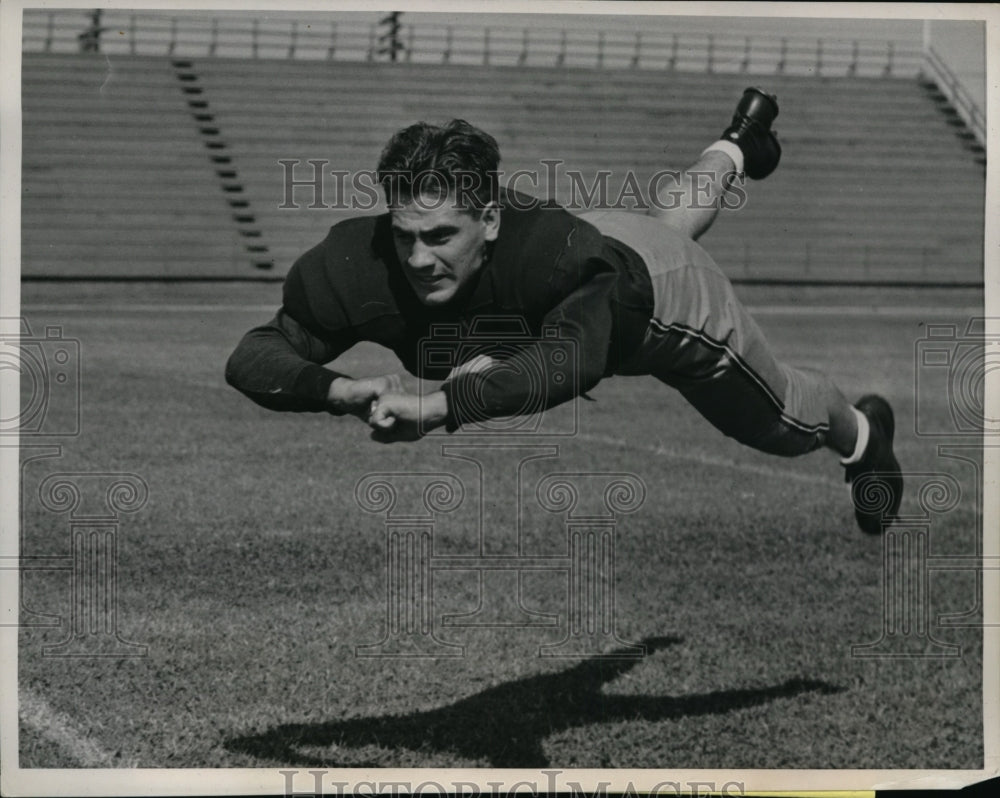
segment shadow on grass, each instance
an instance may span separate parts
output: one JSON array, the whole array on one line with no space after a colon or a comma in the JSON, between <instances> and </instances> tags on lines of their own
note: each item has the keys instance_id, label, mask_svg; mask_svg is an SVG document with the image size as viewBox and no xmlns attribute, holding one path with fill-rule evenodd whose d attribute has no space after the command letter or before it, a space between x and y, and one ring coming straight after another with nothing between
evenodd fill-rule
<instances>
[{"instance_id":1,"label":"shadow on grass","mask_svg":"<svg viewBox=\"0 0 1000 798\"><path fill-rule=\"evenodd\" d=\"M727 690L678 697L647 695L624 696L602 694L601 687L634 667L640 659L591 658L561 672L534 676L493 687L434 710L321 723L280 725L261 734L235 738L224 743L229 750L294 766L339 767L382 767L386 764L347 762L336 757L337 749L377 746L381 748L452 753L464 759L485 760L497 768L535 768L549 765L541 743L546 737L572 727L627 720L659 721L698 715L719 714L809 692L836 693L843 689L817 680L793 679L771 687ZM642 641L648 653L682 642L677 637L654 637ZM328 757L301 750L334 747Z\"/></svg>"}]
</instances>

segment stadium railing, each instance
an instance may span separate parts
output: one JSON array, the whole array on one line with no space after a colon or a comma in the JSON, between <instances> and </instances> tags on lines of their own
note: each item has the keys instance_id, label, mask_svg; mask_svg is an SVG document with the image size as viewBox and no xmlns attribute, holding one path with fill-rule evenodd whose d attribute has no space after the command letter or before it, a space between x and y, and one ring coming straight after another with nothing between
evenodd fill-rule
<instances>
[{"instance_id":1,"label":"stadium railing","mask_svg":"<svg viewBox=\"0 0 1000 798\"><path fill-rule=\"evenodd\" d=\"M106 9L95 23L91 12L65 10L25 12L22 44L27 51L56 52L99 51L110 54L217 56L368 61L397 59L405 62L568 67L608 69L657 69L730 73L835 76L916 77L924 58L919 45L881 40L846 40L833 38L722 35L709 32L663 33L659 32L587 31L547 26L527 27L413 23L400 26L396 49L383 45L378 24L347 20L305 24L295 21L264 21L243 16L158 16Z\"/></svg>"},{"instance_id":2,"label":"stadium railing","mask_svg":"<svg viewBox=\"0 0 1000 798\"><path fill-rule=\"evenodd\" d=\"M922 75L924 79L933 81L959 114L981 145L985 146L986 141L985 120L983 112L961 81L932 46L928 44L925 48L925 61L923 65Z\"/></svg>"}]
</instances>

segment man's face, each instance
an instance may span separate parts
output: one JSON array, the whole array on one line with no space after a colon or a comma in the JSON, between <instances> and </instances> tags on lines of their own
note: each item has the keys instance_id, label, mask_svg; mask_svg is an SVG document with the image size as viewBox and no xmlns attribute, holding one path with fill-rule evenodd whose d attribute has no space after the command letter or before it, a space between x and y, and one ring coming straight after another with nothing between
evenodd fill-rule
<instances>
[{"instance_id":1,"label":"man's face","mask_svg":"<svg viewBox=\"0 0 1000 798\"><path fill-rule=\"evenodd\" d=\"M390 211L395 250L407 278L418 298L424 305L435 306L446 304L470 281L483 265L487 242L496 240L499 229L499 212L495 206L488 206L478 217L457 208L450 197L442 202L441 198L422 196Z\"/></svg>"}]
</instances>

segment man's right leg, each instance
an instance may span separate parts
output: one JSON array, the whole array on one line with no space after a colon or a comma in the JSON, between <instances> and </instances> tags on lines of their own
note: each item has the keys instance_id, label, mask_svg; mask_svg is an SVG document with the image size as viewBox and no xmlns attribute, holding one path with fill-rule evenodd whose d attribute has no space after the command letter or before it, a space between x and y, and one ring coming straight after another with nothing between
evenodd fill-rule
<instances>
[{"instance_id":1,"label":"man's right leg","mask_svg":"<svg viewBox=\"0 0 1000 798\"><path fill-rule=\"evenodd\" d=\"M699 244L649 218L633 214L605 212L583 215L604 233L632 247L648 266L654 293L654 310L644 341L618 374L650 374L679 391L720 432L760 451L785 456L801 455L826 445L841 455L853 493L857 523L867 533L879 533L885 521L897 512L903 489L899 466L892 452L894 424L889 404L878 397L866 396L853 407L830 379L819 371L793 367L777 359L755 321L738 300L727 277Z\"/></svg>"},{"instance_id":2,"label":"man's right leg","mask_svg":"<svg viewBox=\"0 0 1000 798\"><path fill-rule=\"evenodd\" d=\"M852 489L856 521L864 532L877 535L898 511L903 490L901 471L892 449L894 422L891 408L882 397L865 396L853 407L829 377L817 370L793 367L775 358L761 330L736 298L729 281L706 257L704 263L692 262L661 274L661 291L637 368L676 388L715 428L746 445L771 454L797 456L825 446L839 453Z\"/></svg>"},{"instance_id":3,"label":"man's right leg","mask_svg":"<svg viewBox=\"0 0 1000 798\"><path fill-rule=\"evenodd\" d=\"M726 278L693 265L677 271L671 281L674 295L703 305L706 297L724 298L724 305L705 315L701 326L675 321L685 315L680 311L668 314L674 321L667 323L653 318L646 340L646 361L652 374L681 393L715 428L744 444L768 453L787 456L804 454L825 445L841 455L847 482L851 483L856 522L865 533L879 534L898 511L903 491L903 478L892 448L894 423L891 407L883 398L869 394L852 407L831 379L819 371L792 367L774 358L759 328L722 282ZM711 284L698 300L691 295L704 280Z\"/></svg>"},{"instance_id":4,"label":"man's right leg","mask_svg":"<svg viewBox=\"0 0 1000 798\"><path fill-rule=\"evenodd\" d=\"M696 241L713 223L723 202L730 200L737 206L743 195L744 175L758 181L770 174L779 164L781 149L770 127L779 111L775 98L758 89L750 88L744 92L729 127L724 131L721 138L704 151L697 161L684 172L675 176L666 173L656 186L656 196L650 198L649 216Z\"/></svg>"},{"instance_id":5,"label":"man's right leg","mask_svg":"<svg viewBox=\"0 0 1000 798\"><path fill-rule=\"evenodd\" d=\"M681 264L651 275L658 286L654 315L639 357L643 370L679 391L705 418L724 434L760 451L781 456L797 456L825 446L847 459L854 453L858 437L858 415L832 380L818 370L790 366L777 359L759 326L738 300L730 283L706 253L695 245Z\"/></svg>"}]
</instances>

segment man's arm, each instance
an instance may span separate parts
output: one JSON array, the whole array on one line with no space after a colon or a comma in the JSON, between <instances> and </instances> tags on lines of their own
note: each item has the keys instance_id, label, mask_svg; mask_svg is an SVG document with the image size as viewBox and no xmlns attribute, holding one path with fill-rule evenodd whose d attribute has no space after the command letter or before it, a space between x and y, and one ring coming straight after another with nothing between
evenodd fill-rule
<instances>
[{"instance_id":1,"label":"man's arm","mask_svg":"<svg viewBox=\"0 0 1000 798\"><path fill-rule=\"evenodd\" d=\"M228 360L225 374L227 382L259 405L272 410L299 412L327 412L337 415L353 413L367 419L371 401L387 391L398 391L402 388L397 377L382 377L353 379L320 365L334 359L356 342L346 332L329 340L320 339L293 319L286 311L280 310L271 322L248 331Z\"/></svg>"},{"instance_id":2,"label":"man's arm","mask_svg":"<svg viewBox=\"0 0 1000 798\"><path fill-rule=\"evenodd\" d=\"M487 367L463 373L445 383L441 389L446 399L448 411L445 423L449 431L467 423L540 411L559 405L595 387L606 372L609 346L613 328L612 301L616 275L609 266L573 292L544 317L543 326L555 331L554 335L526 345L510 358L494 361Z\"/></svg>"},{"instance_id":3,"label":"man's arm","mask_svg":"<svg viewBox=\"0 0 1000 798\"><path fill-rule=\"evenodd\" d=\"M464 369L435 392L419 397L384 394L376 401L369 423L374 429L373 437L382 442L410 441L442 425L452 432L463 424L499 417L522 415L551 408L593 388L605 374L613 323L612 299L616 275L609 267L584 284L546 315L544 323L556 334L525 345L509 357L498 359L484 357L475 368Z\"/></svg>"}]
</instances>

